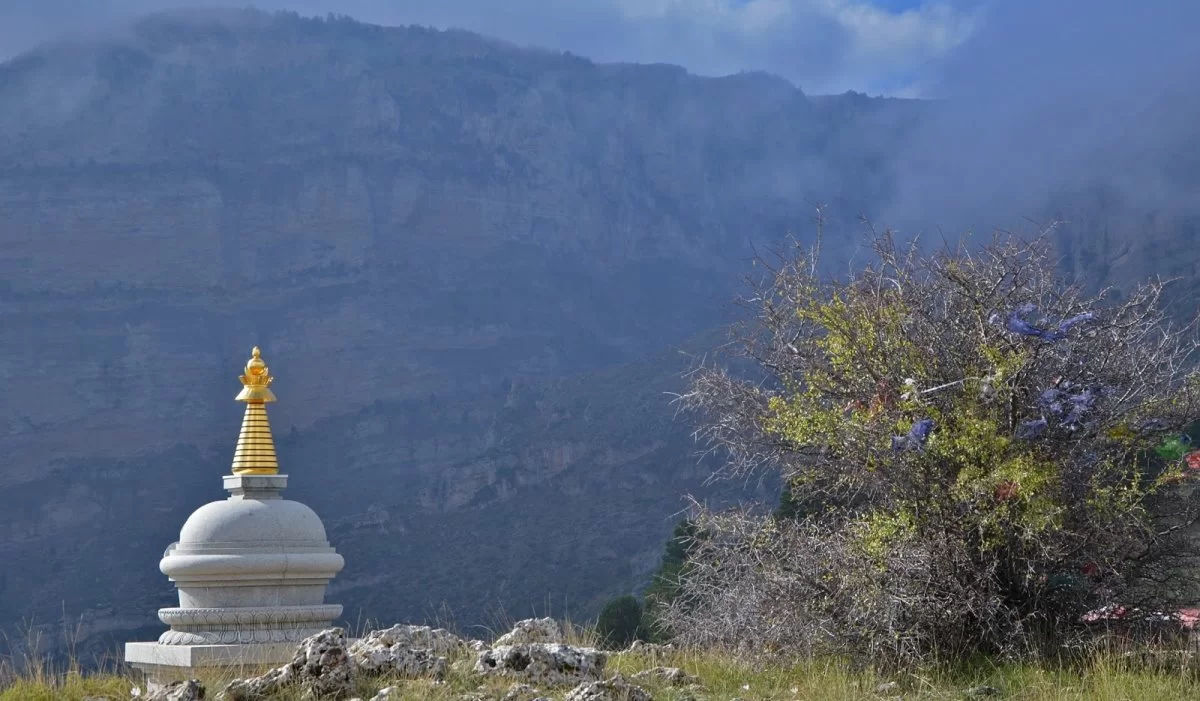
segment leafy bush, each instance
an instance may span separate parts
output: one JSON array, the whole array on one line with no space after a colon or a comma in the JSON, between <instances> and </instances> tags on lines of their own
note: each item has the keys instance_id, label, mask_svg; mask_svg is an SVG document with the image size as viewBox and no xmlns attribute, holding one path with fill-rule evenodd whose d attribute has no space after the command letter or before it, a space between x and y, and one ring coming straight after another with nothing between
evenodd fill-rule
<instances>
[{"instance_id":1,"label":"leafy bush","mask_svg":"<svg viewBox=\"0 0 1200 701\"><path fill-rule=\"evenodd\" d=\"M670 632L660 618L659 612L670 606L680 594L682 580L685 575L688 559L694 550L698 533L693 521L685 519L677 524L667 542L664 555L659 568L654 575L645 594L645 607L643 617L643 625L650 638L654 640L664 639L670 636Z\"/></svg>"},{"instance_id":2,"label":"leafy bush","mask_svg":"<svg viewBox=\"0 0 1200 701\"><path fill-rule=\"evenodd\" d=\"M1086 613L1115 602L1148 611L1196 601L1172 559L1195 550L1185 531L1196 518L1196 501L1180 485L1200 463L1180 432L1200 411L1200 385L1187 369L1194 349L1193 325L1175 329L1158 306L1164 283L1144 284L1116 304L1057 281L1045 239L997 238L976 253L963 247L931 254L897 243L886 233L873 238L878 261L843 283L818 277L816 251L781 261L749 299L755 317L739 330L740 348L764 373L750 382L717 367L698 368L684 405L703 414L700 433L728 456L727 472L739 476L761 468L780 470L787 481L787 500L775 514L696 511L696 526L705 532L688 561L680 595L662 617L684 642L794 651L849 653L897 662L918 657L1031 652L1079 633Z\"/></svg>"},{"instance_id":3,"label":"leafy bush","mask_svg":"<svg viewBox=\"0 0 1200 701\"><path fill-rule=\"evenodd\" d=\"M625 595L612 600L604 607L599 616L596 627L597 633L607 648L627 648L634 640L645 639L645 633L643 625L643 610L641 602L633 595Z\"/></svg>"}]
</instances>

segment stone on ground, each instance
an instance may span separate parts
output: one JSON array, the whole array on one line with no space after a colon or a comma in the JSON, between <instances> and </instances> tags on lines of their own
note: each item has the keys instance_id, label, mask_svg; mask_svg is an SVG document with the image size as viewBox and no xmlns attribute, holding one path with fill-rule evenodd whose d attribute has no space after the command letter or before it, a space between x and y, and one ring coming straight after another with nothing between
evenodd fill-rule
<instances>
[{"instance_id":1,"label":"stone on ground","mask_svg":"<svg viewBox=\"0 0 1200 701\"><path fill-rule=\"evenodd\" d=\"M371 631L351 645L349 652L352 658L356 658L359 652L399 646L410 649L427 649L438 655L446 655L463 648L466 643L459 637L444 629L435 629L428 626L408 625L396 625L386 629Z\"/></svg>"},{"instance_id":2,"label":"stone on ground","mask_svg":"<svg viewBox=\"0 0 1200 701\"><path fill-rule=\"evenodd\" d=\"M606 681L593 681L580 684L567 694L564 701L652 701L651 695L645 690L628 682L621 675L617 675Z\"/></svg>"},{"instance_id":3,"label":"stone on ground","mask_svg":"<svg viewBox=\"0 0 1200 701\"><path fill-rule=\"evenodd\" d=\"M603 652L589 648L578 648L562 644L532 643L519 645L501 646L480 653L476 662L475 671L486 676L510 676L538 686L567 686L600 679L607 657Z\"/></svg>"},{"instance_id":4,"label":"stone on ground","mask_svg":"<svg viewBox=\"0 0 1200 701\"><path fill-rule=\"evenodd\" d=\"M369 675L390 675L410 678L424 676L443 678L447 670L448 662L446 655L465 647L461 639L442 629L432 629L426 626L398 625L384 630L372 631L351 645L348 652L352 664L357 671Z\"/></svg>"},{"instance_id":5,"label":"stone on ground","mask_svg":"<svg viewBox=\"0 0 1200 701\"><path fill-rule=\"evenodd\" d=\"M564 643L564 637L558 622L549 617L537 619L527 619L517 622L512 630L496 640L492 647L509 646L536 643Z\"/></svg>"},{"instance_id":6,"label":"stone on ground","mask_svg":"<svg viewBox=\"0 0 1200 701\"><path fill-rule=\"evenodd\" d=\"M206 697L206 691L204 685L198 680L187 680L174 682L149 694L144 697L145 701L203 701Z\"/></svg>"},{"instance_id":7,"label":"stone on ground","mask_svg":"<svg viewBox=\"0 0 1200 701\"><path fill-rule=\"evenodd\" d=\"M344 632L340 629L334 628L314 635L301 642L291 662L258 677L230 682L222 692L219 698L229 701L261 701L283 689L298 686L304 699L315 699L324 697L343 698L348 697L353 685L353 668L346 650Z\"/></svg>"},{"instance_id":8,"label":"stone on ground","mask_svg":"<svg viewBox=\"0 0 1200 701\"><path fill-rule=\"evenodd\" d=\"M530 685L521 683L514 683L504 695L501 701L518 701L522 699L531 699L537 696L538 690Z\"/></svg>"},{"instance_id":9,"label":"stone on ground","mask_svg":"<svg viewBox=\"0 0 1200 701\"><path fill-rule=\"evenodd\" d=\"M675 650L673 644L659 644L649 643L639 640L635 640L625 652L630 653L649 655L656 655L669 653Z\"/></svg>"},{"instance_id":10,"label":"stone on ground","mask_svg":"<svg viewBox=\"0 0 1200 701\"><path fill-rule=\"evenodd\" d=\"M675 667L654 667L632 675L631 680L635 682L655 682L683 687L699 683L698 678L688 674L679 668Z\"/></svg>"}]
</instances>

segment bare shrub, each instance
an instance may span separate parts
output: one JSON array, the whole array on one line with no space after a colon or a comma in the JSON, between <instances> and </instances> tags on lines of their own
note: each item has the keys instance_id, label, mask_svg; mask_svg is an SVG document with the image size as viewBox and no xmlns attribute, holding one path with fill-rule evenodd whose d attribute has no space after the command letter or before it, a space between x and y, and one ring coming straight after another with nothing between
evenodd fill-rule
<instances>
[{"instance_id":1,"label":"bare shrub","mask_svg":"<svg viewBox=\"0 0 1200 701\"><path fill-rule=\"evenodd\" d=\"M754 317L737 331L736 350L763 374L756 382L712 364L697 368L681 405L700 416L699 438L726 456L726 476L778 469L788 483L785 504L775 515L695 510L698 537L678 597L662 619L686 643L808 653L839 652L895 661L930 655L953 657L978 653L1025 654L1063 643L1080 630L1084 613L1115 601L1159 610L1195 601L1195 592L1171 582L1179 560L1195 553L1186 535L1198 511L1187 481L1200 464L1181 433L1200 413L1200 384L1191 370L1195 325L1174 326L1158 305L1165 283L1152 280L1118 300L1110 289L1091 296L1057 279L1044 236L1031 242L1000 235L978 251L960 247L927 254L886 234L872 236L876 261L844 282L819 278L816 251L781 259L747 299Z\"/></svg>"}]
</instances>

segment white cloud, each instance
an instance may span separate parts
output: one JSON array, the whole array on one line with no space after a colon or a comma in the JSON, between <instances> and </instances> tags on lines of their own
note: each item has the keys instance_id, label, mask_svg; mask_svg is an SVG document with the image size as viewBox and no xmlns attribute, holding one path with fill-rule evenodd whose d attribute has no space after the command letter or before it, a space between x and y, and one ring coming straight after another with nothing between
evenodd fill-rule
<instances>
[{"instance_id":1,"label":"white cloud","mask_svg":"<svg viewBox=\"0 0 1200 701\"><path fill-rule=\"evenodd\" d=\"M846 28L851 39L841 79L849 83L877 83L887 81L889 93L915 97L921 94L919 73L930 64L941 60L970 37L978 22L978 13L957 8L945 3L930 3L902 12L890 12L870 3L847 0L827 0L841 25ZM902 87L896 85L896 76L908 76Z\"/></svg>"}]
</instances>

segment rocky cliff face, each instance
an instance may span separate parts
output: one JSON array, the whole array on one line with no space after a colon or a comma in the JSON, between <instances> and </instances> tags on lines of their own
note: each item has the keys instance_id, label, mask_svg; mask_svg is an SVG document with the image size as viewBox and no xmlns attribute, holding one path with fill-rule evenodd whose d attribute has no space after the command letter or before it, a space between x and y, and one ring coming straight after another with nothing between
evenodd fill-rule
<instances>
[{"instance_id":1,"label":"rocky cliff face","mask_svg":"<svg viewBox=\"0 0 1200 701\"><path fill-rule=\"evenodd\" d=\"M120 37L92 45L50 46L0 66L0 455L0 559L15 564L0 573L0 622L85 617L83 630L126 637L154 625L153 610L171 598L156 561L190 510L217 497L239 423L236 374L251 344L261 344L280 382L271 417L294 496L317 507L349 564L333 590L352 616L413 619L446 602L464 624L550 600L580 614L640 582L653 567L684 492L698 489L706 468L695 463L685 424L672 423L666 391L680 388L678 361L628 365L718 323L752 240L809 230L806 199L863 197L870 173L869 154L846 137L854 119L815 104L783 81L756 74L704 80L665 66L600 66L575 57L510 48L468 33L374 27L250 13L151 17Z\"/></svg>"}]
</instances>

